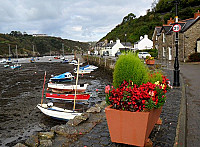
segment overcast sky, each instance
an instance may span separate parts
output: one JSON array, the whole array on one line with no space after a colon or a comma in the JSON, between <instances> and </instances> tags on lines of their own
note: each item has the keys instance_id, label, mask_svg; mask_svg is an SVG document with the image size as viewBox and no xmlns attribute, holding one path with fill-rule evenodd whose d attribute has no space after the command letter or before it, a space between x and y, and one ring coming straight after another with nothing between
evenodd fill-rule
<instances>
[{"instance_id":1,"label":"overcast sky","mask_svg":"<svg viewBox=\"0 0 200 147\"><path fill-rule=\"evenodd\" d=\"M138 17L146 14L146 10L151 8L151 4L154 0L0 0L0 33L9 33L12 31L17 31L26 32L29 34L36 34L36 33L59 37L66 39L74 40L79 41L97 41L103 37L109 32L117 25L121 23L124 17L131 13L135 14L137 18Z\"/></svg>"}]
</instances>

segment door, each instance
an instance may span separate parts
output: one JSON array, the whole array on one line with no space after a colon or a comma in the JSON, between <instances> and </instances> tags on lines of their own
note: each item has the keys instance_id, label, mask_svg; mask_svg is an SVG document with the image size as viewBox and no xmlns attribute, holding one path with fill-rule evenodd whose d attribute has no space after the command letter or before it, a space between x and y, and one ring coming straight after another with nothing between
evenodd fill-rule
<instances>
[{"instance_id":1,"label":"door","mask_svg":"<svg viewBox=\"0 0 200 147\"><path fill-rule=\"evenodd\" d=\"M198 40L197 43L197 52L200 53L200 40Z\"/></svg>"},{"instance_id":2,"label":"door","mask_svg":"<svg viewBox=\"0 0 200 147\"><path fill-rule=\"evenodd\" d=\"M169 52L169 60L172 60L172 51L171 47L168 48Z\"/></svg>"}]
</instances>

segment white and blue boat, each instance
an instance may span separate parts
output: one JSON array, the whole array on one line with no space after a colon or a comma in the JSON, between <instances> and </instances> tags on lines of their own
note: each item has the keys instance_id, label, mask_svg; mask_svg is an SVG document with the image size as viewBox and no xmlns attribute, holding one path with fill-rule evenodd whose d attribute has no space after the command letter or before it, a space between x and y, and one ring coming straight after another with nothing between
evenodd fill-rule
<instances>
[{"instance_id":1,"label":"white and blue boat","mask_svg":"<svg viewBox=\"0 0 200 147\"><path fill-rule=\"evenodd\" d=\"M12 69L19 69L21 66L21 64L15 64L9 67Z\"/></svg>"},{"instance_id":2,"label":"white and blue boat","mask_svg":"<svg viewBox=\"0 0 200 147\"><path fill-rule=\"evenodd\" d=\"M89 69L94 70L98 68L97 66L91 65L87 65L79 68L82 69Z\"/></svg>"},{"instance_id":3,"label":"white and blue boat","mask_svg":"<svg viewBox=\"0 0 200 147\"><path fill-rule=\"evenodd\" d=\"M71 81L75 78L74 77L70 72L67 72L53 77L49 79L51 80L49 81L58 82L66 82Z\"/></svg>"}]
</instances>

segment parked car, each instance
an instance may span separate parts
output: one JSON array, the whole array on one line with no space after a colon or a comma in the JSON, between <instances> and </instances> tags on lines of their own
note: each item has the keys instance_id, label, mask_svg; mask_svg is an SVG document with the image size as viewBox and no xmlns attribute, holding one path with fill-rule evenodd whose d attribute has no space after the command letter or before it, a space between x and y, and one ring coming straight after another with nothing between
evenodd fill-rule
<instances>
[{"instance_id":1,"label":"parked car","mask_svg":"<svg viewBox=\"0 0 200 147\"><path fill-rule=\"evenodd\" d=\"M110 55L106 52L103 52L103 56L108 56Z\"/></svg>"},{"instance_id":2,"label":"parked car","mask_svg":"<svg viewBox=\"0 0 200 147\"><path fill-rule=\"evenodd\" d=\"M121 52L117 52L116 54L115 52L115 57L119 57L117 56L121 55Z\"/></svg>"},{"instance_id":3,"label":"parked car","mask_svg":"<svg viewBox=\"0 0 200 147\"><path fill-rule=\"evenodd\" d=\"M147 52L139 52L138 55L139 58L146 58L147 56L151 57L151 55Z\"/></svg>"}]
</instances>

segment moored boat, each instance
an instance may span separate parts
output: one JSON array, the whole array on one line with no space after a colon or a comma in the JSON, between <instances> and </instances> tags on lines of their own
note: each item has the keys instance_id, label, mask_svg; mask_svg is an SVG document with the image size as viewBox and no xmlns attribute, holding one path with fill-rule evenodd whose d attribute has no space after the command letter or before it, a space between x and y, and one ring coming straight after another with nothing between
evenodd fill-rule
<instances>
[{"instance_id":1,"label":"moored boat","mask_svg":"<svg viewBox=\"0 0 200 147\"><path fill-rule=\"evenodd\" d=\"M65 121L72 119L76 116L80 115L83 113L78 113L78 112L71 110L69 110L61 108L54 106L52 105L54 104L38 104L37 107L39 109L46 115L56 119L63 120L67 120Z\"/></svg>"},{"instance_id":2,"label":"moored boat","mask_svg":"<svg viewBox=\"0 0 200 147\"><path fill-rule=\"evenodd\" d=\"M51 99L54 100L52 99L57 100L74 100L75 96L75 94L60 94L46 93L46 97L47 99ZM80 101L87 100L91 97L90 96L89 94L76 94L76 100L82 100Z\"/></svg>"},{"instance_id":3,"label":"moored boat","mask_svg":"<svg viewBox=\"0 0 200 147\"><path fill-rule=\"evenodd\" d=\"M77 92L85 92L86 88L87 88L88 84L83 84L77 85L77 88L76 85L72 85L62 84L52 83L48 83L48 88L52 89L53 92L63 93L66 92L74 92L76 88Z\"/></svg>"},{"instance_id":4,"label":"moored boat","mask_svg":"<svg viewBox=\"0 0 200 147\"><path fill-rule=\"evenodd\" d=\"M17 69L21 67L21 64L15 64L9 67L12 69Z\"/></svg>"},{"instance_id":5,"label":"moored boat","mask_svg":"<svg viewBox=\"0 0 200 147\"><path fill-rule=\"evenodd\" d=\"M49 79L51 80L49 81L60 82L64 82L71 81L75 78L74 77L70 72L67 72L53 77Z\"/></svg>"}]
</instances>

